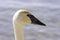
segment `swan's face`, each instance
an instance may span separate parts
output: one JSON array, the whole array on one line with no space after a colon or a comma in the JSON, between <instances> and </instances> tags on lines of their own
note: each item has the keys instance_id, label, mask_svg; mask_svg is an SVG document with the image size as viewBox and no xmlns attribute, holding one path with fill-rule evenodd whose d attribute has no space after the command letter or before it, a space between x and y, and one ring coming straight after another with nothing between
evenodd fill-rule
<instances>
[{"instance_id":1,"label":"swan's face","mask_svg":"<svg viewBox=\"0 0 60 40\"><path fill-rule=\"evenodd\" d=\"M46 25L33 16L29 11L25 10L18 10L15 14L13 18L13 22L16 24L23 24L21 25L29 24L33 23L31 24L37 24L41 25L46 26Z\"/></svg>"},{"instance_id":2,"label":"swan's face","mask_svg":"<svg viewBox=\"0 0 60 40\"><path fill-rule=\"evenodd\" d=\"M14 16L13 19L14 23L20 24L24 24L22 25L27 24L31 24L31 20L30 19L27 15L31 13L26 10L18 10Z\"/></svg>"},{"instance_id":3,"label":"swan's face","mask_svg":"<svg viewBox=\"0 0 60 40\"><path fill-rule=\"evenodd\" d=\"M31 19L26 15L31 15L31 13L30 12L26 10L22 10L20 13L20 15L21 19L20 19L22 24L31 24Z\"/></svg>"}]
</instances>

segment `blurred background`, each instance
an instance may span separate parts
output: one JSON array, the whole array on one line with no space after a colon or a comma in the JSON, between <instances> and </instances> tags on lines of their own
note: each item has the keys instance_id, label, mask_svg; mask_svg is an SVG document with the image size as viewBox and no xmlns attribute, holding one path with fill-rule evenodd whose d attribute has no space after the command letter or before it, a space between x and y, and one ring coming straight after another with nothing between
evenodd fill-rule
<instances>
[{"instance_id":1,"label":"blurred background","mask_svg":"<svg viewBox=\"0 0 60 40\"><path fill-rule=\"evenodd\" d=\"M25 25L24 28L25 40L60 40L60 0L0 0L0 40L15 40L14 37L13 29L12 20L13 16L17 10L22 9L26 9L32 12L33 15L40 20L46 24L47 26L33 25L29 24L31 25Z\"/></svg>"}]
</instances>

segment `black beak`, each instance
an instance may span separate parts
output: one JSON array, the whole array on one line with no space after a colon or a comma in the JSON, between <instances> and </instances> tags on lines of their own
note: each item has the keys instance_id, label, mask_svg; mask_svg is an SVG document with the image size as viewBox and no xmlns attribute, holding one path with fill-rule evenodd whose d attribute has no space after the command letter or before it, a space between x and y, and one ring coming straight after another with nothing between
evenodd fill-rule
<instances>
[{"instance_id":1,"label":"black beak","mask_svg":"<svg viewBox=\"0 0 60 40\"><path fill-rule=\"evenodd\" d=\"M27 16L31 19L31 23L34 24L43 25L41 26L45 26L47 25L43 23L33 16L34 15L28 14Z\"/></svg>"}]
</instances>

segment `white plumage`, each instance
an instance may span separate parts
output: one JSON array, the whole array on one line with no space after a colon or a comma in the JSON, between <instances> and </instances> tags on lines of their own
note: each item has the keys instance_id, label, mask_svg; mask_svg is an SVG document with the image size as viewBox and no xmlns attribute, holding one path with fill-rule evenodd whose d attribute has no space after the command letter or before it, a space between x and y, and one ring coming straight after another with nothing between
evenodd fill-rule
<instances>
[{"instance_id":1,"label":"white plumage","mask_svg":"<svg viewBox=\"0 0 60 40\"><path fill-rule=\"evenodd\" d=\"M24 33L23 26L26 24L32 24L30 23L35 24L37 24L45 26L45 24L41 22L37 19L27 10L18 10L13 17L13 27L14 25L13 29L14 28L15 40L24 40Z\"/></svg>"}]
</instances>

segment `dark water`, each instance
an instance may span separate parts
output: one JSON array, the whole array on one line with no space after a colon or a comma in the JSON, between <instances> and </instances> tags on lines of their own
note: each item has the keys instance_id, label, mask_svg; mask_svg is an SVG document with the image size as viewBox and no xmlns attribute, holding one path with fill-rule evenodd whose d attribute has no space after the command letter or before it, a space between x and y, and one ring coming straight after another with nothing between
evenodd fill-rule
<instances>
[{"instance_id":1,"label":"dark water","mask_svg":"<svg viewBox=\"0 0 60 40\"><path fill-rule=\"evenodd\" d=\"M0 0L0 40L14 40L14 36L12 22L12 18L15 12L20 9L26 9L31 11L34 16L46 24L48 25L46 27L37 25L28 25L24 27L25 29L25 40L60 40L60 0ZM32 32L32 30L33 30L33 31Z\"/></svg>"}]
</instances>

